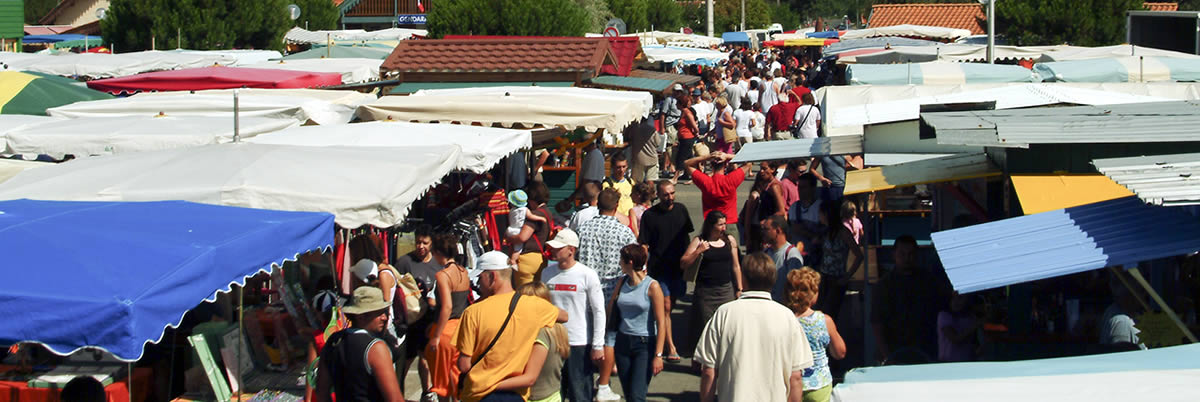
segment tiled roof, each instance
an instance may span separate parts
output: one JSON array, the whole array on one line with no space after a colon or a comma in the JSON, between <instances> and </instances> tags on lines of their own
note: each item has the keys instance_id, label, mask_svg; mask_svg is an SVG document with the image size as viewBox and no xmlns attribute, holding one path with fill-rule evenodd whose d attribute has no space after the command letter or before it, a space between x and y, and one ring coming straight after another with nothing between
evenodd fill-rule
<instances>
[{"instance_id":1,"label":"tiled roof","mask_svg":"<svg viewBox=\"0 0 1200 402\"><path fill-rule=\"evenodd\" d=\"M616 61L616 65L603 65L601 74L628 76L633 67L638 56L642 54L640 40L636 37L589 37L585 39L598 40L608 40L610 44L610 49ZM446 35L443 39L468 40L475 40L528 39L580 39L576 37L526 36L466 35Z\"/></svg>"},{"instance_id":2,"label":"tiled roof","mask_svg":"<svg viewBox=\"0 0 1200 402\"><path fill-rule=\"evenodd\" d=\"M382 65L381 69L394 72L584 72L591 74L585 79L596 75L605 64L616 64L608 41L585 38L525 38L515 37L510 39L452 39L401 41Z\"/></svg>"},{"instance_id":3,"label":"tiled roof","mask_svg":"<svg viewBox=\"0 0 1200 402\"><path fill-rule=\"evenodd\" d=\"M1146 2L1142 4L1146 10L1153 11L1178 11L1178 3L1166 2Z\"/></svg>"},{"instance_id":4,"label":"tiled roof","mask_svg":"<svg viewBox=\"0 0 1200 402\"><path fill-rule=\"evenodd\" d=\"M986 34L986 16L982 6L976 2L971 3L919 4L877 4L873 6L869 24L870 27L881 27L907 24L944 27L970 30L974 34Z\"/></svg>"}]
</instances>

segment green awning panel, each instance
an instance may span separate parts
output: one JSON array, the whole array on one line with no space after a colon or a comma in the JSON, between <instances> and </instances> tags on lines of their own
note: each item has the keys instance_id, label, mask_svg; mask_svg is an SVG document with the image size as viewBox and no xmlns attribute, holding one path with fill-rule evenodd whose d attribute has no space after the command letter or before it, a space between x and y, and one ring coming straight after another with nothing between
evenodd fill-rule
<instances>
[{"instance_id":1,"label":"green awning panel","mask_svg":"<svg viewBox=\"0 0 1200 402\"><path fill-rule=\"evenodd\" d=\"M560 82L553 81L549 82L408 82L402 83L387 92L386 95L405 95L413 93L420 90L429 89L446 89L469 88L511 86L565 87L572 87L575 82Z\"/></svg>"},{"instance_id":2,"label":"green awning panel","mask_svg":"<svg viewBox=\"0 0 1200 402\"><path fill-rule=\"evenodd\" d=\"M601 76L593 78L589 81L592 85L603 88L608 88L632 90L638 90L654 92L662 92L674 84L675 81L651 78L632 77L610 76Z\"/></svg>"}]
</instances>

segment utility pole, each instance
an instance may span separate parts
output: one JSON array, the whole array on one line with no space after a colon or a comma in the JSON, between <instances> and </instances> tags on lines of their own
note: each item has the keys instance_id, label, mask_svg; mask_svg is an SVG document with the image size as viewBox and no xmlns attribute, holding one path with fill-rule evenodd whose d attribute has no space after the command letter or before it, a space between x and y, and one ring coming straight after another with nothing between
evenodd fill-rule
<instances>
[{"instance_id":1,"label":"utility pole","mask_svg":"<svg viewBox=\"0 0 1200 402\"><path fill-rule=\"evenodd\" d=\"M706 0L707 16L707 33L708 37L714 37L713 16L713 0Z\"/></svg>"},{"instance_id":2,"label":"utility pole","mask_svg":"<svg viewBox=\"0 0 1200 402\"><path fill-rule=\"evenodd\" d=\"M745 0L741 0L741 9L740 28L741 32L746 30L745 25Z\"/></svg>"},{"instance_id":3,"label":"utility pole","mask_svg":"<svg viewBox=\"0 0 1200 402\"><path fill-rule=\"evenodd\" d=\"M994 64L995 55L994 51L995 29L994 25L995 17L995 11L994 6L995 0L981 0L987 2L988 35L987 40L987 52L988 64Z\"/></svg>"}]
</instances>

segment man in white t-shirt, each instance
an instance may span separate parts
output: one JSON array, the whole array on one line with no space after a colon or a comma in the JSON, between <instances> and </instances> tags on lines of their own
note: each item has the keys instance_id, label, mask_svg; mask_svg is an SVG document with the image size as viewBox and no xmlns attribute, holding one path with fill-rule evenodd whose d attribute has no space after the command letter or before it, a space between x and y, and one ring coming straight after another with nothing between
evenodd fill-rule
<instances>
[{"instance_id":1,"label":"man in white t-shirt","mask_svg":"<svg viewBox=\"0 0 1200 402\"><path fill-rule=\"evenodd\" d=\"M602 287L597 271L575 260L580 243L578 235L570 229L561 229L554 238L545 244L552 250L554 260L545 268L541 279L549 288L553 304L568 312L569 319L565 324L571 349L570 356L564 365L563 383L567 392L566 398L577 401L593 401L592 384L593 365L588 359L598 362L603 360L604 335L606 319ZM593 327L590 334L588 330L589 313Z\"/></svg>"},{"instance_id":2,"label":"man in white t-shirt","mask_svg":"<svg viewBox=\"0 0 1200 402\"><path fill-rule=\"evenodd\" d=\"M813 355L803 329L792 311L771 299L770 290L775 281L776 270L771 257L759 252L748 255L742 265L744 290L739 299L722 305L704 327L693 360L701 366L700 401L781 401L798 402L802 400L804 369L814 366Z\"/></svg>"}]
</instances>

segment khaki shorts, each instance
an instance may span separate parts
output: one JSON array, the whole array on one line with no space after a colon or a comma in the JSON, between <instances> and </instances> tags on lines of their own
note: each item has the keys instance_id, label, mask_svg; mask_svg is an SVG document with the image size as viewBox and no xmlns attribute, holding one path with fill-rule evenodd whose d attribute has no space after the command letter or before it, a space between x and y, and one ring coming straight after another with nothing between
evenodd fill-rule
<instances>
[{"instance_id":1,"label":"khaki shorts","mask_svg":"<svg viewBox=\"0 0 1200 402\"><path fill-rule=\"evenodd\" d=\"M639 164L635 164L632 168L632 177L635 183L649 181L653 182L659 180L660 170L658 164L656 163L649 166L642 166Z\"/></svg>"},{"instance_id":2,"label":"khaki shorts","mask_svg":"<svg viewBox=\"0 0 1200 402\"><path fill-rule=\"evenodd\" d=\"M668 126L665 131L667 135L667 143L670 147L678 144L678 131L677 127L673 126Z\"/></svg>"}]
</instances>

